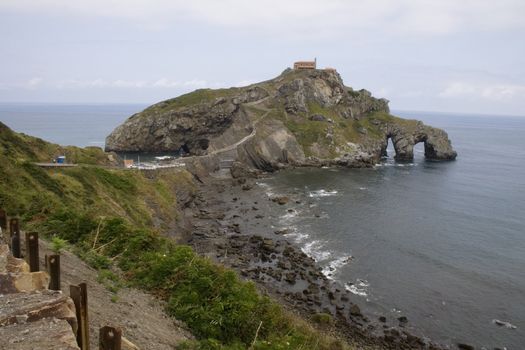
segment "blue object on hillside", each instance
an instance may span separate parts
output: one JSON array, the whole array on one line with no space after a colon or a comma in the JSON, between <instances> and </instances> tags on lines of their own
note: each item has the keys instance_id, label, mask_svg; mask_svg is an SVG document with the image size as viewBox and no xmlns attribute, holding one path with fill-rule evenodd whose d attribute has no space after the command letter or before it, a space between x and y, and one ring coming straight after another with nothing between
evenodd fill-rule
<instances>
[{"instance_id":1,"label":"blue object on hillside","mask_svg":"<svg viewBox=\"0 0 525 350\"><path fill-rule=\"evenodd\" d=\"M64 156L58 156L57 159L57 163L60 164L64 164L65 162L66 157Z\"/></svg>"}]
</instances>

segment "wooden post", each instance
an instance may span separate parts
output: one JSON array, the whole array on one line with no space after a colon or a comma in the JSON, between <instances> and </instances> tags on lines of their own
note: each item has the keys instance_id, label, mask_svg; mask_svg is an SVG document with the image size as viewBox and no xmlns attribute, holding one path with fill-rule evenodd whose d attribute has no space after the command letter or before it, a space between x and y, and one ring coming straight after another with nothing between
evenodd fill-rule
<instances>
[{"instance_id":1,"label":"wooden post","mask_svg":"<svg viewBox=\"0 0 525 350\"><path fill-rule=\"evenodd\" d=\"M5 210L4 209L0 209L0 228L2 232L7 232L7 215Z\"/></svg>"},{"instance_id":2,"label":"wooden post","mask_svg":"<svg viewBox=\"0 0 525 350\"><path fill-rule=\"evenodd\" d=\"M17 258L21 258L22 257L21 253L20 240L20 234L18 233L14 233L11 237L11 250L13 257Z\"/></svg>"},{"instance_id":3,"label":"wooden post","mask_svg":"<svg viewBox=\"0 0 525 350\"><path fill-rule=\"evenodd\" d=\"M39 247L38 232L33 232L27 233L27 231L25 235L26 249L26 259L28 263L30 268L30 272L34 272L39 271Z\"/></svg>"},{"instance_id":4,"label":"wooden post","mask_svg":"<svg viewBox=\"0 0 525 350\"><path fill-rule=\"evenodd\" d=\"M75 305L77 321L78 325L77 336L77 343L82 350L89 350L89 329L88 310L88 306L87 287L86 283L80 283L78 286L74 285L70 285L70 297L72 298Z\"/></svg>"},{"instance_id":5,"label":"wooden post","mask_svg":"<svg viewBox=\"0 0 525 350\"><path fill-rule=\"evenodd\" d=\"M122 332L120 328L110 327L111 326L106 326L99 329L99 350L121 350L121 340Z\"/></svg>"},{"instance_id":6,"label":"wooden post","mask_svg":"<svg viewBox=\"0 0 525 350\"><path fill-rule=\"evenodd\" d=\"M50 276L50 280L49 289L54 290L61 290L60 271L60 255L51 255L47 257L48 261L47 263Z\"/></svg>"},{"instance_id":7,"label":"wooden post","mask_svg":"<svg viewBox=\"0 0 525 350\"><path fill-rule=\"evenodd\" d=\"M11 238L15 233L18 234L20 233L19 224L19 219L17 218L11 218L9 222L10 234Z\"/></svg>"}]
</instances>

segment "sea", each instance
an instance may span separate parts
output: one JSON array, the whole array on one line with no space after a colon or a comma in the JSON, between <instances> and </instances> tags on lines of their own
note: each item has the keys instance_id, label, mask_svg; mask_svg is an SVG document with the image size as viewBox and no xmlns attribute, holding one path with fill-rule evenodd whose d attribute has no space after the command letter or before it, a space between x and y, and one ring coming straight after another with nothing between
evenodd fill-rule
<instances>
[{"instance_id":1,"label":"sea","mask_svg":"<svg viewBox=\"0 0 525 350\"><path fill-rule=\"evenodd\" d=\"M467 343L482 349L525 349L525 117L519 117L422 112L394 111L398 116L419 120L447 131L458 154L457 160L449 162L425 161L422 143L416 146L414 161L399 163L393 160L393 147L389 145L389 155L374 167L367 169L324 168L320 169L297 169L281 171L257 183L269 193L287 195L299 200L292 211L279 214L274 226L290 229L288 236L321 265L326 276L341 284L355 295L373 317L386 316L389 321L401 316L407 317L410 325L421 334L443 344ZM0 120L15 130L64 145L103 146L105 137L130 115L143 109L146 105L130 104L108 105L8 104L0 104Z\"/></svg>"}]
</instances>

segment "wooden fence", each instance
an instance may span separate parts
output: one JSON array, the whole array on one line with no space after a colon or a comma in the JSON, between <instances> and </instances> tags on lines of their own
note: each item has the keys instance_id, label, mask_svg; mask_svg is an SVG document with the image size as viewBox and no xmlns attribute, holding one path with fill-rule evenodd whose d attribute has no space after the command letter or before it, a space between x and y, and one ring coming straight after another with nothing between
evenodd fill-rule
<instances>
[{"instance_id":1,"label":"wooden fence","mask_svg":"<svg viewBox=\"0 0 525 350\"><path fill-rule=\"evenodd\" d=\"M5 239L10 247L11 253L15 258L24 258L28 264L31 272L35 272L40 271L39 260L39 237L37 232L25 232L25 257L22 256L20 244L20 219L15 217L9 218L5 210L0 209L0 234L3 234ZM86 283L81 283L78 285L69 285L70 296L75 306L78 328L76 336L77 342L81 350L90 350L89 336L88 297L88 288ZM99 350L121 350L122 338L122 332L120 328L109 326L105 326L99 329ZM61 290L60 271L60 254L45 256L45 262L48 274L50 275L50 281L48 289L53 290ZM6 237L8 231L10 237Z\"/></svg>"}]
</instances>

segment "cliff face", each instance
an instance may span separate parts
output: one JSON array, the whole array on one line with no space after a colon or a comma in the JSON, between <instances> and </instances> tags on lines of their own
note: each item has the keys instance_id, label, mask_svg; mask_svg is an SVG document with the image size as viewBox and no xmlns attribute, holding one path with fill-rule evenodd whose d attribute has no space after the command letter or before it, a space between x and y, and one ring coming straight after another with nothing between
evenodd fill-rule
<instances>
[{"instance_id":1,"label":"cliff face","mask_svg":"<svg viewBox=\"0 0 525 350\"><path fill-rule=\"evenodd\" d=\"M409 160L413 158L413 146L422 141L425 145L425 157L434 160L452 160L457 156L445 131L425 125L417 120L406 120L389 115L388 100L375 98L366 90L356 91L344 85L337 72L325 70L293 70L287 69L277 78L245 87L215 90L203 89L156 104L134 115L112 132L106 139L106 150L116 151L169 152L183 149L191 155L235 159L257 168L268 170L288 164L304 165L337 164L352 166L367 166L376 163L385 152L388 139L393 139L397 160Z\"/></svg>"}]
</instances>

